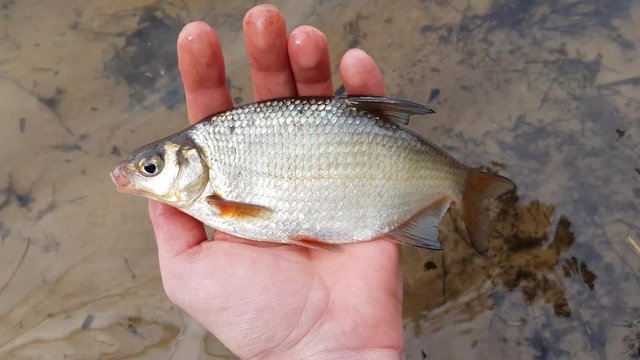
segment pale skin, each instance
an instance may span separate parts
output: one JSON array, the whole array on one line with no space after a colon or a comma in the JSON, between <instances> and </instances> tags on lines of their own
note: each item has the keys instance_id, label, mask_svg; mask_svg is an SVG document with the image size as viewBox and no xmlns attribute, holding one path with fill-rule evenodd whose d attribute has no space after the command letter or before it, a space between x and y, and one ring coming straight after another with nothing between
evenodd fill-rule
<instances>
[{"instance_id":1,"label":"pale skin","mask_svg":"<svg viewBox=\"0 0 640 360\"><path fill-rule=\"evenodd\" d=\"M244 359L400 359L403 348L403 335L401 317L402 297L398 246L387 238L346 245L342 251L312 250L295 246L252 242L219 232L209 242L202 223L172 207L150 200L149 212L156 236L162 280L168 297L208 329L232 351ZM327 39L323 33L310 26L300 26L287 35L284 17L274 6L260 5L247 12L243 24L256 100L287 96L333 95ZM178 38L178 55L190 124L210 114L234 107L227 87L221 44L214 30L205 23L195 21L185 26ZM352 49L343 56L340 63L340 77L349 95L385 95L381 73L370 56L361 50Z\"/></svg>"}]
</instances>

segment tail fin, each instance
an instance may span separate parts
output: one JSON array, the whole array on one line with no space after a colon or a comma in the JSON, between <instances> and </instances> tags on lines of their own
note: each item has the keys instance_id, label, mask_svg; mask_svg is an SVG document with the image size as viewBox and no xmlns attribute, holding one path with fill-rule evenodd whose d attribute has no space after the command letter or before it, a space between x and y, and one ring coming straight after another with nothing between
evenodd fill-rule
<instances>
[{"instance_id":1,"label":"tail fin","mask_svg":"<svg viewBox=\"0 0 640 360\"><path fill-rule=\"evenodd\" d=\"M489 238L492 224L491 220L490 201L505 193L516 188L515 184L510 180L499 175L475 170L471 170L467 176L462 202L464 220L471 244L480 254L485 255L489 248Z\"/></svg>"}]
</instances>

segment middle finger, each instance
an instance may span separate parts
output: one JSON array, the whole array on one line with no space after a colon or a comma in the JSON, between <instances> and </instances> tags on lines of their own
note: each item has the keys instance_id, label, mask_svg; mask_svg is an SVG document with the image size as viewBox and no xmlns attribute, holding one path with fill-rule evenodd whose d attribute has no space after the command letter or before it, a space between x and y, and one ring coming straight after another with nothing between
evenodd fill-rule
<instances>
[{"instance_id":1,"label":"middle finger","mask_svg":"<svg viewBox=\"0 0 640 360\"><path fill-rule=\"evenodd\" d=\"M257 101L271 98L296 96L296 88L289 60L287 48L286 23L284 17L274 5L259 5L248 11L244 18L243 24L246 46L251 68L254 96Z\"/></svg>"}]
</instances>

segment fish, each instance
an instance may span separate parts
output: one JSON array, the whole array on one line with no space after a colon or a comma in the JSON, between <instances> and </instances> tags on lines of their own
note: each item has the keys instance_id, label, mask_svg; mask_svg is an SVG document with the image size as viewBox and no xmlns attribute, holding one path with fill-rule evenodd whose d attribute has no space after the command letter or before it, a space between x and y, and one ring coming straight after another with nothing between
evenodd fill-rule
<instances>
[{"instance_id":1,"label":"fish","mask_svg":"<svg viewBox=\"0 0 640 360\"><path fill-rule=\"evenodd\" d=\"M478 253L487 254L493 217L490 211L497 197L516 188L509 178L468 167L440 148L408 128L411 116L434 114L433 109L411 101L381 96L334 96L330 97L295 97L266 100L240 106L214 114L176 133L139 148L110 173L119 192L151 198L175 207L215 229L249 240L293 244L313 249L337 249L346 244L382 238L428 250L443 250L439 238L439 226L444 215L452 204L461 210L469 242Z\"/></svg>"}]
</instances>

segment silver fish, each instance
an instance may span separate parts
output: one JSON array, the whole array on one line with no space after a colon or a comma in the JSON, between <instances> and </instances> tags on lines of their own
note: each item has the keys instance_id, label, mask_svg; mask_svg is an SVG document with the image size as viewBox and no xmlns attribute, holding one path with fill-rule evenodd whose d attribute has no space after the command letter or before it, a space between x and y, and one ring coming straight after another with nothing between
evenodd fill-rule
<instances>
[{"instance_id":1,"label":"silver fish","mask_svg":"<svg viewBox=\"0 0 640 360\"><path fill-rule=\"evenodd\" d=\"M434 111L417 103L384 97L346 96L342 97L303 97L268 100L234 108L214 115L175 134L140 148L112 172L111 176L119 191L153 198L176 207L214 228L246 239L296 244L313 248L321 248L384 237L421 248L441 250L437 229L442 218L452 202L461 207L470 241L478 252L487 253L491 219L487 207L498 196L515 188L514 182L502 176L470 169L436 146L406 128L411 116L429 114Z\"/></svg>"}]
</instances>

